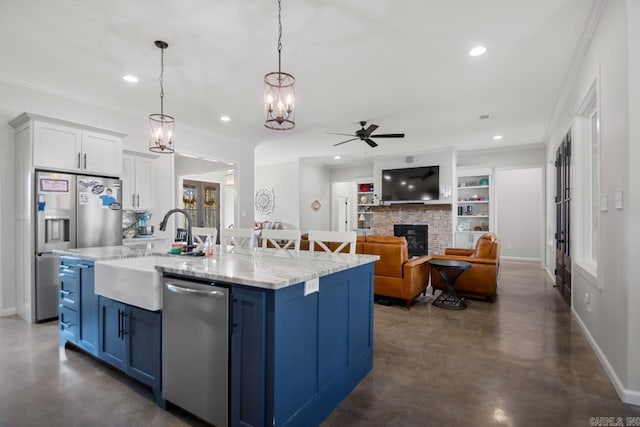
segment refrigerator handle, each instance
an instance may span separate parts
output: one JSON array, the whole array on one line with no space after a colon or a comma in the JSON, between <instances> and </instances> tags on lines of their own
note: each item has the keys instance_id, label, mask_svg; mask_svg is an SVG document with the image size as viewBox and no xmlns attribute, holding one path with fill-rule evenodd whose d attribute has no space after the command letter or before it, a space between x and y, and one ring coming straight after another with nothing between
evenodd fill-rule
<instances>
[{"instance_id":1,"label":"refrigerator handle","mask_svg":"<svg viewBox=\"0 0 640 427\"><path fill-rule=\"evenodd\" d=\"M87 155L85 152L84 157L84 167L82 168L86 169L87 167Z\"/></svg>"},{"instance_id":2,"label":"refrigerator handle","mask_svg":"<svg viewBox=\"0 0 640 427\"><path fill-rule=\"evenodd\" d=\"M81 165L81 155L79 152L77 155L77 168L80 169Z\"/></svg>"}]
</instances>

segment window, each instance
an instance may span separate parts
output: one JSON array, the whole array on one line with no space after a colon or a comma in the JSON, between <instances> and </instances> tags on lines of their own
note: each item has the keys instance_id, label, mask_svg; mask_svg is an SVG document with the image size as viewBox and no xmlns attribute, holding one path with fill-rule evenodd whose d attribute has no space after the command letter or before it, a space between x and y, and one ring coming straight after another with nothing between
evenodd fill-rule
<instances>
[{"instance_id":1,"label":"window","mask_svg":"<svg viewBox=\"0 0 640 427\"><path fill-rule=\"evenodd\" d=\"M597 78L587 93L577 113L575 120L575 133L574 137L576 181L575 180L576 210L575 215L577 226L575 255L578 266L585 270L597 280L597 270L599 254L599 226L601 211L607 209L606 204L601 206L601 202L606 203L606 196L600 194L600 136L598 84Z\"/></svg>"}]
</instances>

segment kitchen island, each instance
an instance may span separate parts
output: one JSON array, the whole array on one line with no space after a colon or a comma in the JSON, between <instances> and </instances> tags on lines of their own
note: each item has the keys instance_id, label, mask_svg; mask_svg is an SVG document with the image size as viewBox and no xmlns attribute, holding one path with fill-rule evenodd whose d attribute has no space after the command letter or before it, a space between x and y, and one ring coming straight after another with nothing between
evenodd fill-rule
<instances>
[{"instance_id":1,"label":"kitchen island","mask_svg":"<svg viewBox=\"0 0 640 427\"><path fill-rule=\"evenodd\" d=\"M272 249L235 249L230 252L218 246L212 258L159 256L166 248L142 246L76 249L60 252L64 259L79 259L100 269L101 262L115 259L154 256L157 261L156 269L161 272L165 280L177 279L221 286L229 290L230 317L229 322L228 419L230 425L318 425L353 389L372 368L373 330L373 264L377 256L284 251ZM115 299L115 303L124 303L117 313L126 313L118 324L117 339L136 341L136 330L125 326L135 317L133 309L143 310L136 315L141 326L149 326L154 322L140 315L151 313L161 318L161 309L151 312ZM100 333L97 345L97 356L105 361L108 352L105 320L101 314L98 319ZM142 340L144 352L157 352L146 366L157 367L161 356L154 338ZM162 375L157 371L145 377L154 379L154 391L162 388ZM97 295L100 314L112 299ZM61 324L61 347L74 340L62 339L65 328ZM141 350L128 349L124 353L136 354L140 361ZM145 335L154 335L152 327L143 328ZM145 369L123 370L127 373L137 372Z\"/></svg>"}]
</instances>

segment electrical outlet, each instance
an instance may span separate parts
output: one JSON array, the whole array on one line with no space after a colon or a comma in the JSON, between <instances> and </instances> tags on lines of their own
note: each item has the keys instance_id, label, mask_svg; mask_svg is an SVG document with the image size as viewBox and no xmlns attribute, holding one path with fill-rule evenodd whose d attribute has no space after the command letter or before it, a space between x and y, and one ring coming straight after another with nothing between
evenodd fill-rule
<instances>
[{"instance_id":1,"label":"electrical outlet","mask_svg":"<svg viewBox=\"0 0 640 427\"><path fill-rule=\"evenodd\" d=\"M588 292L585 293L584 301L588 312L591 312L591 294Z\"/></svg>"}]
</instances>

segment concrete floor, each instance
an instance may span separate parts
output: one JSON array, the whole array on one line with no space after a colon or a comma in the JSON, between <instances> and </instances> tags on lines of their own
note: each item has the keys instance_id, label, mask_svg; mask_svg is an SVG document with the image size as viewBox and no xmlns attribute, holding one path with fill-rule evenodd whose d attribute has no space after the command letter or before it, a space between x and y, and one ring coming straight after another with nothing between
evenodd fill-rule
<instances>
[{"instance_id":1,"label":"concrete floor","mask_svg":"<svg viewBox=\"0 0 640 427\"><path fill-rule=\"evenodd\" d=\"M640 417L640 408L622 404L598 361L548 277L534 264L505 263L499 285L499 300L494 304L472 300L465 311L447 311L430 305L431 296L420 298L409 312L401 306L375 306L374 369L328 418L322 426L590 426L590 417ZM91 357L70 349L59 351L56 322L33 326L14 317L0 318L0 426L171 426L202 425L198 419L174 407L165 412L155 405L150 390Z\"/></svg>"}]
</instances>

